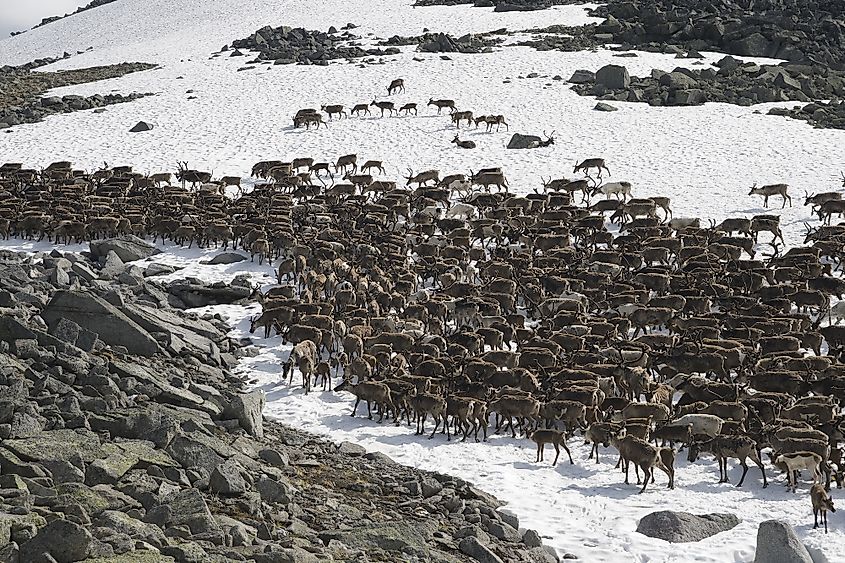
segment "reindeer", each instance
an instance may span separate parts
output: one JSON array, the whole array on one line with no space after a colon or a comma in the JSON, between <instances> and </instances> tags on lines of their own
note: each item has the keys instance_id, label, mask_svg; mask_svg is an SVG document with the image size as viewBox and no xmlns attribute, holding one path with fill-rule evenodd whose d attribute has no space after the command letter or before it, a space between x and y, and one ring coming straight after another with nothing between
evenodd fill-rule
<instances>
[{"instance_id":1,"label":"reindeer","mask_svg":"<svg viewBox=\"0 0 845 563\"><path fill-rule=\"evenodd\" d=\"M393 102L379 101L373 100L370 105L377 107L381 110L381 117L383 117L385 111L388 111L389 116L395 113L397 113Z\"/></svg>"},{"instance_id":2,"label":"reindeer","mask_svg":"<svg viewBox=\"0 0 845 563\"><path fill-rule=\"evenodd\" d=\"M330 121L333 115L337 114L340 117L348 117L344 109L344 106L338 104L336 105L322 105L320 110L326 112L329 116Z\"/></svg>"},{"instance_id":3,"label":"reindeer","mask_svg":"<svg viewBox=\"0 0 845 563\"><path fill-rule=\"evenodd\" d=\"M406 185L410 186L410 185L415 183L422 187L428 182L432 180L435 184L439 182L439 170L430 170L421 172L415 175L410 167L408 168L409 176L406 176L407 181Z\"/></svg>"},{"instance_id":4,"label":"reindeer","mask_svg":"<svg viewBox=\"0 0 845 563\"><path fill-rule=\"evenodd\" d=\"M496 125L497 132L499 131L500 125L505 125L507 130L509 130L509 125L507 124L503 115L489 115L485 117L485 121L487 126L487 130L489 133L492 129L492 125Z\"/></svg>"},{"instance_id":5,"label":"reindeer","mask_svg":"<svg viewBox=\"0 0 845 563\"><path fill-rule=\"evenodd\" d=\"M496 170L480 170L477 174L470 171L470 176L472 183L483 186L487 192L489 190L489 186L496 185L498 189L508 191L509 186L503 173L500 169Z\"/></svg>"},{"instance_id":6,"label":"reindeer","mask_svg":"<svg viewBox=\"0 0 845 563\"><path fill-rule=\"evenodd\" d=\"M758 188L756 182L751 188L748 195L760 195L764 196L764 207L768 207L768 198L773 195L780 195L783 199L783 203L782 208L785 208L787 200L791 208L793 202L787 192L788 188L788 184L777 184L765 185L759 188Z\"/></svg>"},{"instance_id":7,"label":"reindeer","mask_svg":"<svg viewBox=\"0 0 845 563\"><path fill-rule=\"evenodd\" d=\"M545 131L543 131L543 136L547 138L544 140L538 141L537 146L539 148L544 148L549 146L555 144L554 136L555 132L554 130L550 135L546 135Z\"/></svg>"},{"instance_id":8,"label":"reindeer","mask_svg":"<svg viewBox=\"0 0 845 563\"><path fill-rule=\"evenodd\" d=\"M356 104L352 109L350 113L353 115L357 114L360 116L361 113L364 113L368 115L372 115L369 109L369 104L364 103L362 104Z\"/></svg>"},{"instance_id":9,"label":"reindeer","mask_svg":"<svg viewBox=\"0 0 845 563\"><path fill-rule=\"evenodd\" d=\"M385 174L385 170L384 170L382 161L369 160L365 162L365 164L361 167L361 171L365 173L372 169L378 170L380 174Z\"/></svg>"},{"instance_id":10,"label":"reindeer","mask_svg":"<svg viewBox=\"0 0 845 563\"><path fill-rule=\"evenodd\" d=\"M455 124L458 129L460 128L460 122L464 120L467 121L468 126L473 123L473 115L472 111L456 111L451 114L451 121Z\"/></svg>"},{"instance_id":11,"label":"reindeer","mask_svg":"<svg viewBox=\"0 0 845 563\"><path fill-rule=\"evenodd\" d=\"M449 100L445 99L439 100L430 99L427 105L428 106L434 105L437 109L437 114L440 115L442 108L449 108L450 113L455 113L456 109L454 100Z\"/></svg>"},{"instance_id":12,"label":"reindeer","mask_svg":"<svg viewBox=\"0 0 845 563\"><path fill-rule=\"evenodd\" d=\"M400 113L404 111L406 115L411 113L412 111L414 115L417 115L417 104L415 103L406 103L400 107L399 112Z\"/></svg>"},{"instance_id":13,"label":"reindeer","mask_svg":"<svg viewBox=\"0 0 845 563\"><path fill-rule=\"evenodd\" d=\"M470 140L466 140L462 141L460 140L457 134L451 142L455 144L460 148L467 149L472 149L476 148L476 143Z\"/></svg>"},{"instance_id":14,"label":"reindeer","mask_svg":"<svg viewBox=\"0 0 845 563\"><path fill-rule=\"evenodd\" d=\"M606 167L604 159L600 158L591 158L583 161L574 167L573 173L576 173L580 171L584 171L585 175L589 177L589 170L594 167L598 172L598 178L601 179L602 175L601 173L603 169L610 175L609 169Z\"/></svg>"},{"instance_id":15,"label":"reindeer","mask_svg":"<svg viewBox=\"0 0 845 563\"><path fill-rule=\"evenodd\" d=\"M391 82L387 89L388 91L388 95L391 95L397 92L401 93L405 93L404 80L402 79L396 79L391 81Z\"/></svg>"},{"instance_id":16,"label":"reindeer","mask_svg":"<svg viewBox=\"0 0 845 563\"><path fill-rule=\"evenodd\" d=\"M346 172L346 168L352 166L352 173L355 173L357 170L357 155L355 154L340 156L334 166L336 174L340 170Z\"/></svg>"},{"instance_id":17,"label":"reindeer","mask_svg":"<svg viewBox=\"0 0 845 563\"><path fill-rule=\"evenodd\" d=\"M177 162L178 170L176 174L177 179L182 183L183 190L185 187L186 183L190 183L193 189L198 184L210 182L212 174L208 172L200 172L202 171L188 169L188 161L183 162Z\"/></svg>"}]
</instances>

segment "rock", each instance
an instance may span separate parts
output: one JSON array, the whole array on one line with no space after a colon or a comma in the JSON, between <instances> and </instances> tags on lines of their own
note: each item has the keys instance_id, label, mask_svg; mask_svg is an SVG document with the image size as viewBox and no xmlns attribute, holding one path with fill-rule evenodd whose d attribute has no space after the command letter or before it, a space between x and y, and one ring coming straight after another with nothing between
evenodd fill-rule
<instances>
[{"instance_id":1,"label":"rock","mask_svg":"<svg viewBox=\"0 0 845 563\"><path fill-rule=\"evenodd\" d=\"M107 256L109 251L114 251L122 261L126 263L147 258L162 252L149 242L132 235L125 235L121 237L90 242L90 250L92 255L96 258Z\"/></svg>"},{"instance_id":2,"label":"rock","mask_svg":"<svg viewBox=\"0 0 845 563\"><path fill-rule=\"evenodd\" d=\"M97 334L102 341L110 345L125 347L129 353L148 357L160 353L160 347L152 336L115 307L101 298L87 292L72 290L57 291L41 315L52 330L62 318L71 320L83 328Z\"/></svg>"},{"instance_id":3,"label":"rock","mask_svg":"<svg viewBox=\"0 0 845 563\"><path fill-rule=\"evenodd\" d=\"M705 103L705 96L701 89L689 89L676 92L675 95L675 103L678 105L699 105Z\"/></svg>"},{"instance_id":4,"label":"rock","mask_svg":"<svg viewBox=\"0 0 845 563\"><path fill-rule=\"evenodd\" d=\"M210 265L226 265L235 263L243 261L247 259L247 257L239 253L233 252L228 252L226 253L222 253L217 255L207 262L206 263Z\"/></svg>"},{"instance_id":5,"label":"rock","mask_svg":"<svg viewBox=\"0 0 845 563\"><path fill-rule=\"evenodd\" d=\"M72 345L75 345L79 337L81 327L70 319L62 318L52 327L51 334L62 341Z\"/></svg>"},{"instance_id":6,"label":"rock","mask_svg":"<svg viewBox=\"0 0 845 563\"><path fill-rule=\"evenodd\" d=\"M729 48L731 52L742 56L755 57L764 57L769 56L770 48L770 42L760 32L756 32L748 36L732 42Z\"/></svg>"},{"instance_id":7,"label":"rock","mask_svg":"<svg viewBox=\"0 0 845 563\"><path fill-rule=\"evenodd\" d=\"M597 111L610 112L614 111L618 111L618 108L609 104L603 102L599 102L593 109Z\"/></svg>"},{"instance_id":8,"label":"rock","mask_svg":"<svg viewBox=\"0 0 845 563\"><path fill-rule=\"evenodd\" d=\"M731 529L738 525L740 521L734 514L719 513L700 515L696 515L684 512L666 511L659 511L648 514L640 520L636 531L647 536L662 539L672 543L693 542L698 541Z\"/></svg>"},{"instance_id":9,"label":"rock","mask_svg":"<svg viewBox=\"0 0 845 563\"><path fill-rule=\"evenodd\" d=\"M659 82L662 86L666 86L672 89L678 89L683 90L697 87L698 85L696 81L685 73L674 71L663 75L660 77Z\"/></svg>"},{"instance_id":10,"label":"rock","mask_svg":"<svg viewBox=\"0 0 845 563\"><path fill-rule=\"evenodd\" d=\"M81 526L68 520L56 519L39 530L35 537L20 546L20 561L41 561L44 554L49 554L57 563L70 563L83 560L87 558L88 551L93 539L89 531Z\"/></svg>"},{"instance_id":11,"label":"rock","mask_svg":"<svg viewBox=\"0 0 845 563\"><path fill-rule=\"evenodd\" d=\"M129 131L134 133L138 132L142 132L149 131L153 129L153 125L147 123L143 121L139 121L136 125L132 127Z\"/></svg>"},{"instance_id":12,"label":"rock","mask_svg":"<svg viewBox=\"0 0 845 563\"><path fill-rule=\"evenodd\" d=\"M596 81L596 75L594 72L587 70L580 69L575 71L571 77L568 82L574 84L590 84Z\"/></svg>"},{"instance_id":13,"label":"rock","mask_svg":"<svg viewBox=\"0 0 845 563\"><path fill-rule=\"evenodd\" d=\"M529 547L542 547L542 540L537 532L534 530L529 529L524 532L522 536L522 540L525 545Z\"/></svg>"},{"instance_id":14,"label":"rock","mask_svg":"<svg viewBox=\"0 0 845 563\"><path fill-rule=\"evenodd\" d=\"M124 263L115 251L109 250L105 259L105 263L100 272L100 278L108 280L113 279L120 275L125 269Z\"/></svg>"},{"instance_id":15,"label":"rock","mask_svg":"<svg viewBox=\"0 0 845 563\"><path fill-rule=\"evenodd\" d=\"M521 149L536 148L541 140L540 137L532 135L526 135L515 133L511 138L507 146L508 149Z\"/></svg>"},{"instance_id":16,"label":"rock","mask_svg":"<svg viewBox=\"0 0 845 563\"><path fill-rule=\"evenodd\" d=\"M812 563L812 558L804 545L797 537L791 525L780 520L768 520L760 523L757 536L757 543L754 563Z\"/></svg>"},{"instance_id":17,"label":"rock","mask_svg":"<svg viewBox=\"0 0 845 563\"><path fill-rule=\"evenodd\" d=\"M364 447L354 443L345 441L338 446L338 452L345 455L360 456L366 454L366 450Z\"/></svg>"},{"instance_id":18,"label":"rock","mask_svg":"<svg viewBox=\"0 0 845 563\"><path fill-rule=\"evenodd\" d=\"M259 457L274 467L281 468L287 467L290 463L289 457L287 453L274 449L262 449L259 453Z\"/></svg>"},{"instance_id":19,"label":"rock","mask_svg":"<svg viewBox=\"0 0 845 563\"><path fill-rule=\"evenodd\" d=\"M262 413L265 403L265 396L263 391L258 390L248 394L236 395L231 399L230 403L224 411L224 416L228 418L237 419L241 427L251 435L257 438L262 438L264 434L263 429L263 420Z\"/></svg>"},{"instance_id":20,"label":"rock","mask_svg":"<svg viewBox=\"0 0 845 563\"><path fill-rule=\"evenodd\" d=\"M247 489L246 482L241 474L242 469L236 461L232 460L228 460L215 468L211 473L209 480L209 488L214 492L228 496L236 496L245 493Z\"/></svg>"},{"instance_id":21,"label":"rock","mask_svg":"<svg viewBox=\"0 0 845 563\"><path fill-rule=\"evenodd\" d=\"M151 263L144 271L144 276L149 277L174 273L177 269L172 266L166 265L165 264Z\"/></svg>"},{"instance_id":22,"label":"rock","mask_svg":"<svg viewBox=\"0 0 845 563\"><path fill-rule=\"evenodd\" d=\"M461 540L459 544L459 548L461 552L467 555L480 563L505 563L497 555L486 546L481 543L477 538L471 536Z\"/></svg>"},{"instance_id":23,"label":"rock","mask_svg":"<svg viewBox=\"0 0 845 563\"><path fill-rule=\"evenodd\" d=\"M262 477L256 483L256 488L260 494L262 501L271 504L276 503L286 505L293 501L293 497L295 493L295 489L288 483L284 481L279 481L266 477Z\"/></svg>"},{"instance_id":24,"label":"rock","mask_svg":"<svg viewBox=\"0 0 845 563\"><path fill-rule=\"evenodd\" d=\"M626 67L618 65L607 65L596 71L595 82L604 86L609 89L627 89L630 85L630 77Z\"/></svg>"},{"instance_id":25,"label":"rock","mask_svg":"<svg viewBox=\"0 0 845 563\"><path fill-rule=\"evenodd\" d=\"M192 534L200 534L210 532L219 532L219 526L211 514L205 501L199 490L191 488L183 490L165 498L161 505L152 510L162 511L162 507L167 508L163 512L164 524L168 526L186 525Z\"/></svg>"}]
</instances>

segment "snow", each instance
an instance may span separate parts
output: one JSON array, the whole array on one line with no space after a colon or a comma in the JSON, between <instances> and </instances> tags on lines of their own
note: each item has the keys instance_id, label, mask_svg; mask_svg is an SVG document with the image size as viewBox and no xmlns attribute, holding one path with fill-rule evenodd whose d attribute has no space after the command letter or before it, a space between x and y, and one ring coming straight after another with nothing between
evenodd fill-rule
<instances>
[{"instance_id":1,"label":"snow","mask_svg":"<svg viewBox=\"0 0 845 563\"><path fill-rule=\"evenodd\" d=\"M722 57L708 52L701 63L643 51L634 58L619 58L606 49L579 53L539 52L523 47L507 47L486 55L423 55L420 63L410 49L372 65L334 63L327 67L277 66L237 72L248 58L209 57L223 45L267 25L290 25L322 30L354 21L367 42L396 35L417 35L425 28L456 34L590 23L583 6L565 6L546 11L498 14L469 6L412 8L409 0L391 3L389 10L374 0L351 3L340 0L122 0L0 42L0 64L19 64L35 58L92 49L45 68L51 70L130 61L161 63L161 68L104 82L59 89L52 94L155 92L155 96L109 107L105 113L81 112L56 116L0 134L0 162L13 159L34 167L65 159L85 168L132 163L139 172L173 171L177 159L221 175L247 175L256 160L310 156L323 161L356 151L361 159L383 159L390 179L399 179L406 169L439 168L443 174L501 164L513 190L524 194L540 186L540 176L569 176L575 160L604 156L615 180L631 180L635 196L670 195L675 215L718 219L763 213L762 198L747 195L751 183L790 183L794 206L781 212L787 244L803 242L803 222L819 225L802 204L802 193L840 189L839 170L845 170L844 131L813 129L802 122L763 115L771 105L748 108L719 104L688 108L652 108L645 104L615 103L617 113L592 112L596 99L574 95L564 81L578 68L595 70L608 63L625 65L633 75L711 63ZM763 491L758 469L752 466L742 488L717 483L716 463L708 458L691 465L679 456L675 491L667 491L662 473L642 496L635 485L624 486L612 450L603 451L600 465L586 459L588 450L574 440L570 444L576 465L534 463L533 443L496 435L484 444L415 437L412 430L350 417L350 395L317 392L304 396L295 378L293 387L279 382L281 364L289 352L276 338L262 339L254 336L259 354L238 366L269 394L266 414L306 430L357 443L409 465L453 474L471 480L505 501L525 527L535 528L561 553L572 552L585 561L702 562L752 561L758 522L772 517L789 521L808 545L825 550L831 562L845 539L839 515L830 515L831 534L813 531L807 482L793 496L767 463L770 487ZM743 521L737 528L699 543L675 546L634 533L639 517L658 509L736 513ZM390 97L398 103L414 101L421 105L419 117L347 119L317 131L292 130L289 117L299 108L331 103L355 104L385 98L387 84L395 77L404 77L408 93ZM269 285L274 279L272 268L247 262L222 266L201 265L216 251L168 247L152 260L184 268L162 279L193 276L210 281L228 281L242 271ZM511 132L488 133L472 129L460 135L479 144L475 151L456 150L449 142L455 134L447 118L422 105L431 97L455 98L460 109L505 115ZM504 148L512 132L538 134L556 130L557 144L545 149L511 151ZM234 337L248 336L248 318L259 311L257 306L209 308L232 322ZM50 249L50 245L13 240L0 242L1 247L31 251ZM137 135L127 132L139 119L155 124L155 130ZM737 483L740 474L731 461L731 482ZM521 78L535 71L540 78Z\"/></svg>"}]
</instances>

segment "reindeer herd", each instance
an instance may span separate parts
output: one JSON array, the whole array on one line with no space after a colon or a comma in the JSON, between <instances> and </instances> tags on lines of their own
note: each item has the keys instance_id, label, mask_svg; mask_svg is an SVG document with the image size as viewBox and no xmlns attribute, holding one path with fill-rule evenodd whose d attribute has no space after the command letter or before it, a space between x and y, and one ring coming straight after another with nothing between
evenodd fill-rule
<instances>
[{"instance_id":1,"label":"reindeer herd","mask_svg":"<svg viewBox=\"0 0 845 563\"><path fill-rule=\"evenodd\" d=\"M403 115L418 115L418 104L411 102L403 104L397 109L395 103L391 101L374 99L369 103L354 104L348 115L343 105L321 105L319 112L314 108L303 108L298 110L293 118L293 129L304 127L309 131L312 125L319 130L320 125L329 128L323 117L324 112L330 121L337 115L338 119L347 118L351 115L360 117L373 115L370 108L376 108L380 117L384 117L386 112L388 117ZM491 132L495 125L497 133L503 125L507 131L510 128L503 115L485 115L475 116L472 111L458 111L454 100L448 99L436 99L430 98L425 107L433 106L437 111L437 115L441 115L442 110L447 109L450 113L451 122L459 129L462 122L466 122L467 127L474 125L476 129L483 123L487 132ZM394 79L387 88L388 95L396 94L405 92L404 79ZM452 142L460 148L467 149L477 148L473 141L461 141L457 134ZM553 138L547 137L546 141L541 141L538 146L548 146L554 143Z\"/></svg>"},{"instance_id":2,"label":"reindeer herd","mask_svg":"<svg viewBox=\"0 0 845 563\"><path fill-rule=\"evenodd\" d=\"M289 162L263 161L253 166L254 187L229 197L222 188L240 185L240 177L217 180L180 162L174 186L168 173L145 176L122 166L85 173L62 161L39 171L11 162L0 167L0 235L53 240L58 244L129 233L178 244L231 245L273 265L278 286L252 293L262 312L251 319L251 332L279 336L293 347L279 374L290 382L298 373L306 392L319 385L324 392L348 391L367 408L368 418L415 426L415 433L486 441L492 432L520 433L537 444L537 461L542 461L547 443L572 458L567 443L580 431L598 464L600 449L614 446L626 478L632 463L643 492L659 469L675 487L675 455L685 447L690 463L710 454L718 461L720 484L729 481L728 460L736 459L744 470L737 486L744 485L749 459L761 471L761 486L768 486L767 468L783 471L792 491L810 474L813 510L826 524L831 479L843 486L842 440L845 422L840 405L845 396L845 308L831 301L844 297L845 224L831 225L828 203L841 201L840 191L805 196L821 223L807 228L804 244L783 252L778 215L734 217L704 225L698 217L673 218L669 197L635 197L630 182L601 183L601 173L611 174L603 159L587 159L574 166L585 178L545 180L527 195L514 195L501 167L442 176L438 170L409 171L405 185L372 177L385 171L381 161L366 161L360 169L354 153L330 163L303 156ZM319 187L310 179L342 173L344 182ZM772 234L771 253L762 253L758 233Z\"/></svg>"}]
</instances>

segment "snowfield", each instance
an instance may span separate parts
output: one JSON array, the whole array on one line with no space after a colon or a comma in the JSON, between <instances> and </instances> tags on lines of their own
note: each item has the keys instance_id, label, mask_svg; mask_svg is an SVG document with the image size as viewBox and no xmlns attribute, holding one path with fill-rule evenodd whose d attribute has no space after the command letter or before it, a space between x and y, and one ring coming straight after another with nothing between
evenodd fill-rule
<instances>
[{"instance_id":1,"label":"snowfield","mask_svg":"<svg viewBox=\"0 0 845 563\"><path fill-rule=\"evenodd\" d=\"M545 11L498 14L469 6L412 8L409 0L392 1L389 9L375 0L351 3L338 0L121 0L0 42L0 66L94 48L43 69L54 70L130 61L160 63L161 68L109 81L59 89L50 95L155 92L156 96L108 107L106 113L76 112L0 133L0 160L41 167L58 160L71 160L78 167L131 164L140 172L174 171L177 159L221 175L247 175L255 161L310 156L331 162L344 153L385 161L389 178L400 180L406 169L440 168L442 174L502 165L513 191L524 194L540 187L540 176L569 176L576 160L604 156L615 180L631 180L635 196L670 195L675 215L717 220L763 213L762 197L746 195L752 183L789 183L794 205L783 210L781 222L787 244L803 243L803 223L819 224L803 205L803 194L840 188L839 170L845 170L845 131L815 130L801 122L764 115L770 104L748 108L719 104L688 108L652 108L645 104L613 103L620 111L609 113L591 111L597 101L571 93L565 80L577 69L596 70L607 63L624 64L632 75L714 62L723 55L707 52L702 62L640 52L636 58L618 58L608 50L575 53L539 52L523 47L506 47L485 55L450 54L451 62L427 53L416 63L412 49L367 65L336 62L327 67L257 65L255 70L238 71L250 58L209 57L223 46L264 26L292 25L321 30L354 22L365 43L395 35L419 35L424 27L453 34L591 23L582 6L564 6ZM494 435L486 444L413 436L412 429L367 421L366 417L350 418L352 395L315 392L305 397L296 377L292 386L280 381L280 366L290 351L277 339L254 338L259 353L238 368L269 394L266 413L290 425L383 452L399 462L467 478L502 499L526 527L535 528L560 554L573 553L588 562L752 562L759 521L777 517L788 521L821 561L842 561L845 527L839 514L830 515L831 533L813 531L807 482L793 496L767 462L770 488L763 490L759 470L752 465L742 489L718 482L717 464L708 457L690 465L679 455L675 491L668 491L663 473L643 496L614 469L615 450L601 450L601 464L587 459L588 450L575 439L570 444L576 465L535 463L533 442ZM634 533L639 517L659 509L736 513L743 521L734 529L698 543L675 546ZM419 117L346 119L318 131L292 130L290 118L298 108L338 102L348 106L384 97L390 79L404 77L407 92L390 98L399 103L415 101L421 106ZM227 281L246 271L267 287L275 280L272 267L247 263L206 267L198 262L217 252L168 246L154 261L184 268L164 279L193 276L209 281ZM511 132L461 131L461 136L479 144L475 151L460 151L449 143L455 133L447 118L424 106L428 98L455 98L459 109L506 115ZM556 130L557 144L545 149L513 151L504 148L512 132L538 134ZM246 337L258 305L209 308L232 323L234 337ZM3 248L32 251L50 249L50 245L13 240L0 242ZM155 124L155 130L135 135L127 132L139 119ZM741 472L732 460L730 478L736 484Z\"/></svg>"}]
</instances>

